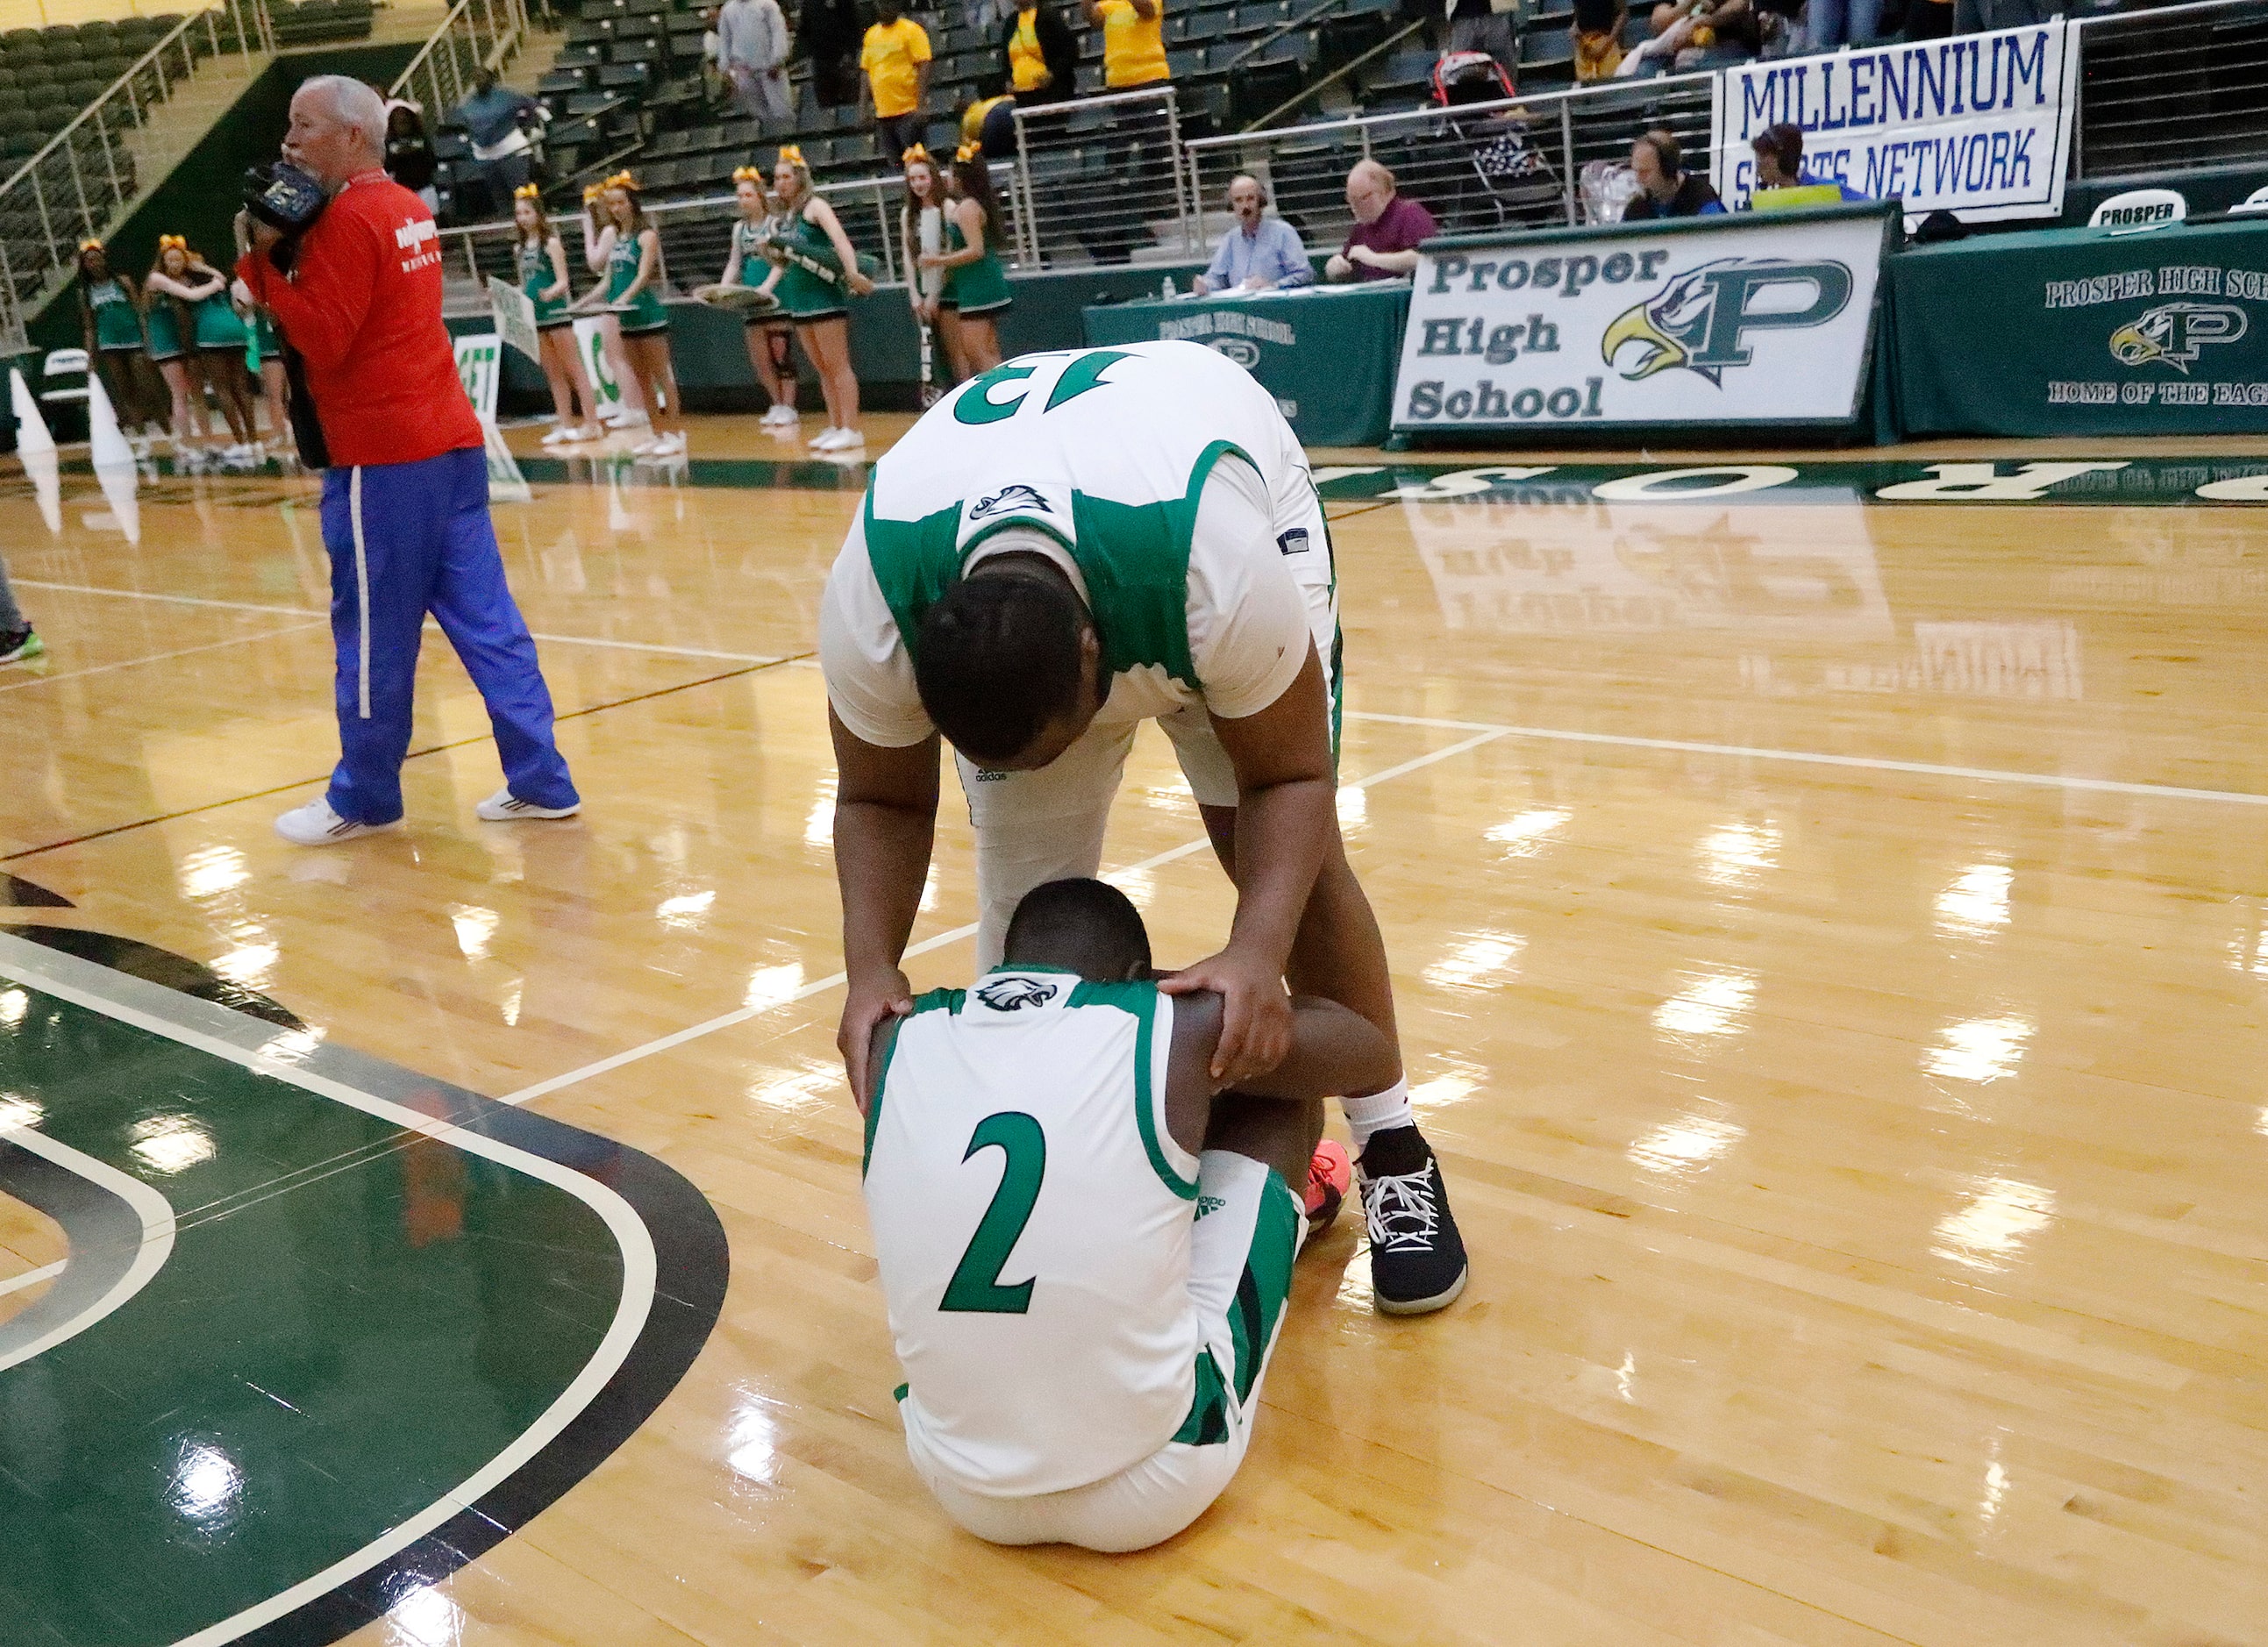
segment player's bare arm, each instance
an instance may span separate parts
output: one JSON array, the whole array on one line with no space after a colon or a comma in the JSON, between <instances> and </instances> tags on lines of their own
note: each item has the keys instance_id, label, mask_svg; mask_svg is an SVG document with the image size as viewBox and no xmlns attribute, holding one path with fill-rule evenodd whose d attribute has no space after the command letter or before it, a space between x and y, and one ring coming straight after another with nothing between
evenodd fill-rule
<instances>
[{"instance_id":1,"label":"player's bare arm","mask_svg":"<svg viewBox=\"0 0 2268 1647\"><path fill-rule=\"evenodd\" d=\"M1292 996L1286 1004L1290 1021L1287 1051L1276 1068L1227 1093L1211 1070L1226 1020L1225 1004L1219 994L1207 990L1181 995L1176 1000L1167 1083L1167 1128L1176 1141L1195 1153L1205 1146L1217 1100L1228 1103L1245 1097L1306 1102L1387 1085L1398 1072L1398 1057L1392 1041L1365 1018L1334 1002L1313 996ZM1295 1182L1303 1161L1284 1174ZM877 1037L877 1057L884 1042Z\"/></svg>"},{"instance_id":2,"label":"player's bare arm","mask_svg":"<svg viewBox=\"0 0 2268 1647\"><path fill-rule=\"evenodd\" d=\"M899 966L916 917L932 846L939 785L939 740L934 735L915 745L893 749L868 744L850 731L830 708L829 725L839 775L832 835L843 908L847 997L836 1039L854 1092L865 1099L870 1037L880 1020L911 1011L911 990Z\"/></svg>"},{"instance_id":3,"label":"player's bare arm","mask_svg":"<svg viewBox=\"0 0 2268 1647\"><path fill-rule=\"evenodd\" d=\"M1292 1012L1283 980L1316 876L1336 839L1336 780L1330 748L1328 702L1322 667L1312 650L1293 683L1270 707L1239 720L1213 717L1212 725L1237 774L1239 794L1236 828L1239 900L1228 944L1219 953L1184 970L1163 986L1171 994L1211 989L1224 997L1225 1023L1211 1072L1223 1085L1242 1086L1277 1066L1289 1050Z\"/></svg>"}]
</instances>

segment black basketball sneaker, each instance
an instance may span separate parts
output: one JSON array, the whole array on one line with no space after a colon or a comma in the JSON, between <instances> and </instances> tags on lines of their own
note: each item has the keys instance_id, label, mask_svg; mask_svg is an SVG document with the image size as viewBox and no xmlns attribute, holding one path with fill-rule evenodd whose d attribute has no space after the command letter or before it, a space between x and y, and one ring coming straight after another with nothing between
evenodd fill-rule
<instances>
[{"instance_id":1,"label":"black basketball sneaker","mask_svg":"<svg viewBox=\"0 0 2268 1647\"><path fill-rule=\"evenodd\" d=\"M1357 1164L1357 1175L1370 1240L1375 1308L1390 1314L1421 1314L1445 1308L1461 1295L1469 1276L1466 1251L1449 1206L1438 1160L1414 1124L1373 1134Z\"/></svg>"}]
</instances>

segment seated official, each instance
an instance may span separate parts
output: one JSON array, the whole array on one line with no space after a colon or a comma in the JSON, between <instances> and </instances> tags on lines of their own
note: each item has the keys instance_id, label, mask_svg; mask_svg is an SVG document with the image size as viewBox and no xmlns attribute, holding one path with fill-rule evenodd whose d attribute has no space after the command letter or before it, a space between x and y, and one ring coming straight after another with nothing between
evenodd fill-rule
<instances>
[{"instance_id":1,"label":"seated official","mask_svg":"<svg viewBox=\"0 0 2268 1647\"><path fill-rule=\"evenodd\" d=\"M1641 191L1625 205L1621 221L1627 223L1668 218L1723 214L1726 208L1706 178L1683 171L1681 147L1674 135L1660 129L1645 132L1633 143L1630 166Z\"/></svg>"},{"instance_id":2,"label":"seated official","mask_svg":"<svg viewBox=\"0 0 2268 1647\"><path fill-rule=\"evenodd\" d=\"M1350 170L1345 197L1357 223L1339 253L1326 263L1326 278L1334 282L1392 279L1413 274L1418 261L1418 246L1440 232L1436 222L1423 206L1396 192L1395 175L1382 164L1366 158Z\"/></svg>"},{"instance_id":3,"label":"seated official","mask_svg":"<svg viewBox=\"0 0 2268 1647\"><path fill-rule=\"evenodd\" d=\"M1817 176L1802 166L1803 130L1793 123L1780 123L1769 128L1751 140L1756 171L1756 193L1785 188L1833 190L1841 202L1862 202L1874 198L1851 187L1837 176Z\"/></svg>"},{"instance_id":4,"label":"seated official","mask_svg":"<svg viewBox=\"0 0 2268 1647\"><path fill-rule=\"evenodd\" d=\"M865 1195L892 1338L906 1381L897 1393L909 1461L945 1511L976 1536L1003 1545L1064 1542L1106 1552L1143 1549L1186 1528L1224 1491L1246 1452L1301 1244L1335 1215L1349 1180L1344 1151L1320 1139L1323 1095L1373 1086L1395 1073L1397 1055L1380 1029L1338 1004L1295 996L1288 1054L1271 1073L1226 1092L1210 1072L1223 1034L1219 995L1160 991L1142 919L1123 893L1095 879L1044 883L1020 900L1008 929L1003 961L967 990L933 990L876 1026L866 1061Z\"/></svg>"},{"instance_id":5,"label":"seated official","mask_svg":"<svg viewBox=\"0 0 2268 1647\"><path fill-rule=\"evenodd\" d=\"M1230 181L1226 197L1239 224L1224 236L1209 268L1192 282L1195 292L1260 291L1311 284L1314 274L1298 231L1282 219L1265 217L1266 195L1256 177L1240 174Z\"/></svg>"}]
</instances>

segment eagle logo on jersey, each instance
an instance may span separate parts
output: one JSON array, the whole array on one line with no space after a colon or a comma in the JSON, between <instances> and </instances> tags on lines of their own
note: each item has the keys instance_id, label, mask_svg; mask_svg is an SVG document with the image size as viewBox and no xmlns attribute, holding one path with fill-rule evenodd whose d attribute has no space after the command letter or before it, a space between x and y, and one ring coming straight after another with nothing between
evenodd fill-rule
<instances>
[{"instance_id":1,"label":"eagle logo on jersey","mask_svg":"<svg viewBox=\"0 0 2268 1647\"><path fill-rule=\"evenodd\" d=\"M1059 991L1059 985L1024 977L1011 976L998 979L981 986L976 991L980 1001L991 1009L1004 1012L1019 1011L1027 1006L1042 1005L1053 999Z\"/></svg>"},{"instance_id":2,"label":"eagle logo on jersey","mask_svg":"<svg viewBox=\"0 0 2268 1647\"><path fill-rule=\"evenodd\" d=\"M971 521L983 519L994 514L1012 510L1052 513L1050 507L1038 490L1027 484L1011 484L997 494L983 498L969 509L968 517Z\"/></svg>"}]
</instances>

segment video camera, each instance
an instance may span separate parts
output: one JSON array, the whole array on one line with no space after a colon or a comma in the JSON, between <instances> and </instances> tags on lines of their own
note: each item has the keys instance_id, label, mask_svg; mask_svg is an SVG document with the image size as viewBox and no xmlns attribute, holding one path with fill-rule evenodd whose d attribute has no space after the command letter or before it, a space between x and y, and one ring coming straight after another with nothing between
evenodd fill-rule
<instances>
[{"instance_id":1,"label":"video camera","mask_svg":"<svg viewBox=\"0 0 2268 1647\"><path fill-rule=\"evenodd\" d=\"M245 209L252 217L289 238L297 237L313 224L328 203L328 196L318 180L286 161L249 167L244 176L242 195Z\"/></svg>"}]
</instances>

